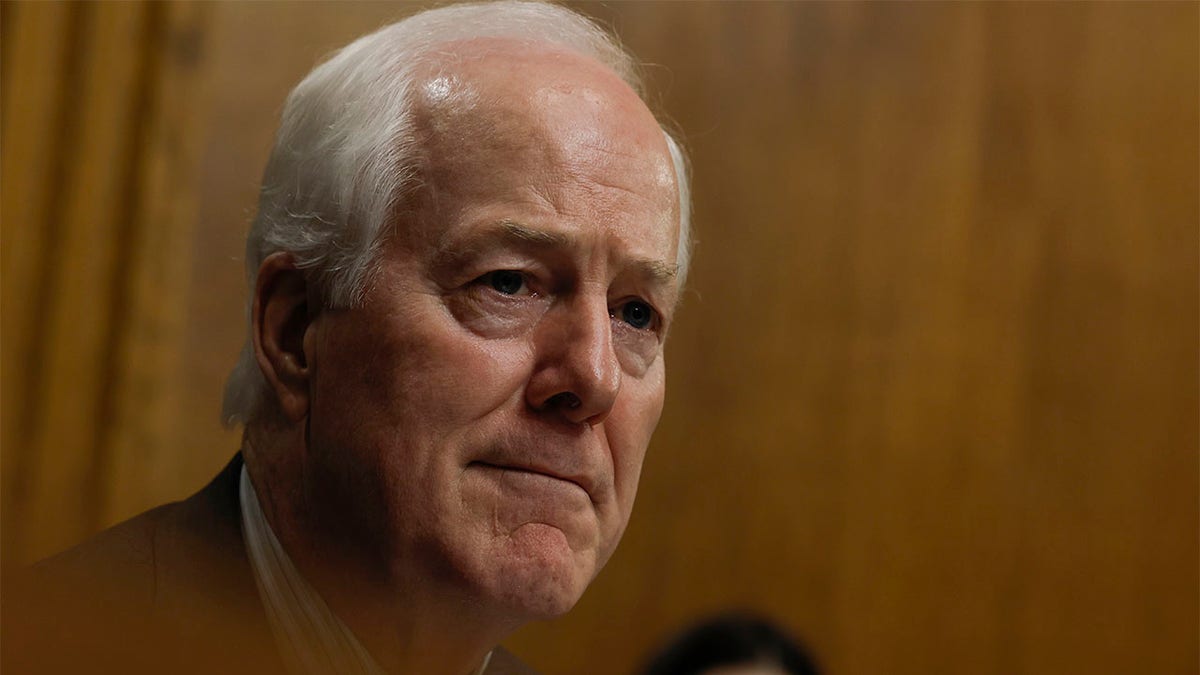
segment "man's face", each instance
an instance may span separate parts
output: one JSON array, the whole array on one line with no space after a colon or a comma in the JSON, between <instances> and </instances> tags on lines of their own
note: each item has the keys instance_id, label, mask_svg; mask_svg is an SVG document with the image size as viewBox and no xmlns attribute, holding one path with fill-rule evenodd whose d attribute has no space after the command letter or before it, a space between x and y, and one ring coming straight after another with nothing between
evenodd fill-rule
<instances>
[{"instance_id":1,"label":"man's face","mask_svg":"<svg viewBox=\"0 0 1200 675\"><path fill-rule=\"evenodd\" d=\"M663 134L636 94L602 66L572 54L481 41L460 47L471 55L425 77L418 124L423 140L422 187L399 214L362 308L319 313L304 337L312 376L304 500L392 582L455 590L527 618L555 616L571 607L614 550L629 517L645 452L665 399L663 343L678 293L674 273L679 225L676 181Z\"/></svg>"}]
</instances>

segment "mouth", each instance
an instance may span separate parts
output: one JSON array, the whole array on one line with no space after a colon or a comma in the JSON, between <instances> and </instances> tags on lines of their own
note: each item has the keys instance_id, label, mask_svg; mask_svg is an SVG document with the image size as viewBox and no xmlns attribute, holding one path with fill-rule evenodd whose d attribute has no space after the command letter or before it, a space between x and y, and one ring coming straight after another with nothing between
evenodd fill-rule
<instances>
[{"instance_id":1,"label":"mouth","mask_svg":"<svg viewBox=\"0 0 1200 675\"><path fill-rule=\"evenodd\" d=\"M474 467L489 471L493 471L516 476L525 477L531 480L540 481L553 481L571 486L583 492L593 502L591 493L584 484L581 478L561 474L548 468L513 464L500 464L483 461L473 461L468 464L468 468Z\"/></svg>"}]
</instances>

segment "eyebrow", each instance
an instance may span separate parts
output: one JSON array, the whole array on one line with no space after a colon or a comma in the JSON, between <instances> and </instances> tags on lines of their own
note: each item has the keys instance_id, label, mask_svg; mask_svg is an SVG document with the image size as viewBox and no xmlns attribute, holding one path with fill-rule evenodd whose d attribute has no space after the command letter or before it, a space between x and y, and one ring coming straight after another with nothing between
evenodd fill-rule
<instances>
[{"instance_id":1,"label":"eyebrow","mask_svg":"<svg viewBox=\"0 0 1200 675\"><path fill-rule=\"evenodd\" d=\"M503 238L509 238L542 246L567 246L571 239L568 235L537 230L526 226L514 221L505 219L498 223Z\"/></svg>"},{"instance_id":2,"label":"eyebrow","mask_svg":"<svg viewBox=\"0 0 1200 675\"><path fill-rule=\"evenodd\" d=\"M633 264L640 269L644 276L651 280L656 282L667 283L677 278L678 274L679 265L658 260L636 259Z\"/></svg>"},{"instance_id":3,"label":"eyebrow","mask_svg":"<svg viewBox=\"0 0 1200 675\"><path fill-rule=\"evenodd\" d=\"M444 261L460 259L481 244L509 241L541 248L568 248L574 240L572 235L535 229L509 219L504 219L496 223L494 227L487 227L481 234L469 238L467 251L455 252L444 246L440 247L438 258ZM631 258L628 263L639 275L649 281L657 283L668 283L678 277L678 265L660 260L641 258Z\"/></svg>"}]
</instances>

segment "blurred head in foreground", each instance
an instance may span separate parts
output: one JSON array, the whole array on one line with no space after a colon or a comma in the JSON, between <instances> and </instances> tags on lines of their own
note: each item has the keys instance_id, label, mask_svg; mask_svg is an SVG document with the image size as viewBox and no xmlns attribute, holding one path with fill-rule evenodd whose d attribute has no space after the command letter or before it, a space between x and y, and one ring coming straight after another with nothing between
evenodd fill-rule
<instances>
[{"instance_id":1,"label":"blurred head in foreground","mask_svg":"<svg viewBox=\"0 0 1200 675\"><path fill-rule=\"evenodd\" d=\"M656 654L644 670L642 675L817 675L817 669L802 647L779 628L767 620L750 616L732 614L709 619L687 629Z\"/></svg>"}]
</instances>

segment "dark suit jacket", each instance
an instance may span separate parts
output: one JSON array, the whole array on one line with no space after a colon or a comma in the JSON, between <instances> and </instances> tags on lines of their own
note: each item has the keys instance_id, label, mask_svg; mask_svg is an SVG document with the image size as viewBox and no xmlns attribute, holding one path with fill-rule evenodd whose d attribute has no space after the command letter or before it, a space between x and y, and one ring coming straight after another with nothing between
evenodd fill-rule
<instances>
[{"instance_id":1,"label":"dark suit jacket","mask_svg":"<svg viewBox=\"0 0 1200 675\"><path fill-rule=\"evenodd\" d=\"M243 542L238 488L242 461L239 453L211 483L189 499L156 508L101 533L81 545L35 565L29 574L6 579L3 591L3 672L33 672L284 673L260 600ZM489 675L533 673L508 652L498 648L487 671Z\"/></svg>"}]
</instances>

